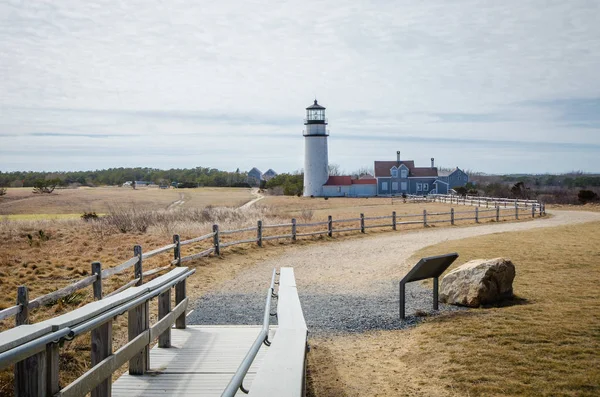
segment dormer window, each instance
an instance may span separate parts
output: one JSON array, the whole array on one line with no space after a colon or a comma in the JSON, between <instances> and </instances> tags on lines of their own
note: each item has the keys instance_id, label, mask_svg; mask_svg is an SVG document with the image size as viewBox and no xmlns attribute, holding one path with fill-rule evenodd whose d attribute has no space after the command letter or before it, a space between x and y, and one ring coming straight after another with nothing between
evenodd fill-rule
<instances>
[{"instance_id":1,"label":"dormer window","mask_svg":"<svg viewBox=\"0 0 600 397\"><path fill-rule=\"evenodd\" d=\"M391 168L391 176L397 178L398 176L398 171L397 166L396 168L395 166Z\"/></svg>"},{"instance_id":2,"label":"dormer window","mask_svg":"<svg viewBox=\"0 0 600 397\"><path fill-rule=\"evenodd\" d=\"M402 168L400 174L401 174L401 178L407 178L408 176L408 170L404 168Z\"/></svg>"}]
</instances>

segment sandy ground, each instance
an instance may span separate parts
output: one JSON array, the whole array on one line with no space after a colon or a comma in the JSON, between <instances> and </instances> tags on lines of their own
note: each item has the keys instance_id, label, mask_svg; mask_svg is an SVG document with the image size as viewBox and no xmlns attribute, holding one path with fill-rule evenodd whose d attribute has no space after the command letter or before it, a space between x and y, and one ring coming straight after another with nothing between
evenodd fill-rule
<instances>
[{"instance_id":1,"label":"sandy ground","mask_svg":"<svg viewBox=\"0 0 600 397\"><path fill-rule=\"evenodd\" d=\"M337 294L363 292L375 289L383 282L401 279L414 264L406 262L414 252L424 247L442 242L489 234L559 226L600 220L600 213L573 211L553 211L550 217L519 223L492 223L469 227L445 228L430 228L404 233L369 236L363 238L310 246L303 246L286 249L282 255L259 263L241 272L234 278L224 283L220 289L224 291L256 292L265 290L273 268L286 266L293 267L299 291Z\"/></svg>"}]
</instances>

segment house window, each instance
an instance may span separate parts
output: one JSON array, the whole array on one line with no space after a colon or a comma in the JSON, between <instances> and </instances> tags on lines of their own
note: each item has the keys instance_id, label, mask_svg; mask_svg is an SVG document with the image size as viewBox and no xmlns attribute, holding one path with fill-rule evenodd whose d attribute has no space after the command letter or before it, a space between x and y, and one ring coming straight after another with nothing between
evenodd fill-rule
<instances>
[{"instance_id":1,"label":"house window","mask_svg":"<svg viewBox=\"0 0 600 397\"><path fill-rule=\"evenodd\" d=\"M405 169L401 169L401 178L407 178L408 174L408 171Z\"/></svg>"},{"instance_id":2,"label":"house window","mask_svg":"<svg viewBox=\"0 0 600 397\"><path fill-rule=\"evenodd\" d=\"M469 180L468 179L467 175L465 175L464 178L465 181Z\"/></svg>"},{"instance_id":3,"label":"house window","mask_svg":"<svg viewBox=\"0 0 600 397\"><path fill-rule=\"evenodd\" d=\"M391 176L393 177L397 177L398 175L398 171L396 167L393 167L391 170Z\"/></svg>"},{"instance_id":4,"label":"house window","mask_svg":"<svg viewBox=\"0 0 600 397\"><path fill-rule=\"evenodd\" d=\"M341 186L338 186L337 189L338 192L341 192Z\"/></svg>"},{"instance_id":5,"label":"house window","mask_svg":"<svg viewBox=\"0 0 600 397\"><path fill-rule=\"evenodd\" d=\"M392 191L398 191L398 182L392 182Z\"/></svg>"},{"instance_id":6,"label":"house window","mask_svg":"<svg viewBox=\"0 0 600 397\"><path fill-rule=\"evenodd\" d=\"M428 191L429 189L429 187L427 183L424 183L423 186L423 191Z\"/></svg>"},{"instance_id":7,"label":"house window","mask_svg":"<svg viewBox=\"0 0 600 397\"><path fill-rule=\"evenodd\" d=\"M422 191L422 183L417 183L416 186L416 190L418 191Z\"/></svg>"},{"instance_id":8,"label":"house window","mask_svg":"<svg viewBox=\"0 0 600 397\"><path fill-rule=\"evenodd\" d=\"M401 182L401 189L402 191L406 191L407 189L407 182Z\"/></svg>"},{"instance_id":9,"label":"house window","mask_svg":"<svg viewBox=\"0 0 600 397\"><path fill-rule=\"evenodd\" d=\"M388 182L382 182L381 189L382 187L382 191L387 191L388 189Z\"/></svg>"}]
</instances>

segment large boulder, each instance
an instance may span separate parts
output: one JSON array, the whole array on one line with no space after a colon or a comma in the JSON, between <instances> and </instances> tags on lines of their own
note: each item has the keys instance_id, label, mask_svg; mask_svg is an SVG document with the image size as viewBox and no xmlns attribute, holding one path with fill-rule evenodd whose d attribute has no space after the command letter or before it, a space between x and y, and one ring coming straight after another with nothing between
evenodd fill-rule
<instances>
[{"instance_id":1,"label":"large boulder","mask_svg":"<svg viewBox=\"0 0 600 397\"><path fill-rule=\"evenodd\" d=\"M444 276L441 282L439 297L440 302L471 307L478 307L482 305L496 302L513 297L513 290L512 285L515 275L515 267L509 259L501 258L493 259L478 259L470 261L454 269Z\"/></svg>"}]
</instances>

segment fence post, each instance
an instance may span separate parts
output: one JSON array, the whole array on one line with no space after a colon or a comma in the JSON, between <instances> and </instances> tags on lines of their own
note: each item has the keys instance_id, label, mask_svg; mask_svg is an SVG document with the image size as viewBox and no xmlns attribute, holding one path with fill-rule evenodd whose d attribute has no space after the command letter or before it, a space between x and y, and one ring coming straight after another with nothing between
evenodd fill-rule
<instances>
[{"instance_id":1,"label":"fence post","mask_svg":"<svg viewBox=\"0 0 600 397\"><path fill-rule=\"evenodd\" d=\"M296 241L297 228L296 227L296 220L294 217L291 221L292 225L292 240L295 241Z\"/></svg>"},{"instance_id":2,"label":"fence post","mask_svg":"<svg viewBox=\"0 0 600 397\"><path fill-rule=\"evenodd\" d=\"M171 312L171 287L164 292L159 295L158 300L158 319L160 320L166 316ZM171 347L171 327L168 327L163 333L159 335L158 344L158 348L167 348Z\"/></svg>"},{"instance_id":3,"label":"fence post","mask_svg":"<svg viewBox=\"0 0 600 397\"><path fill-rule=\"evenodd\" d=\"M91 363L93 367L112 354L112 319L92 330L91 335ZM94 300L101 300L103 295L102 286L101 262L92 262L92 274L96 274L97 278L93 285ZM111 378L107 378L91 391L92 397L107 397L111 396L112 388ZM56 375L56 381L58 384L58 372Z\"/></svg>"},{"instance_id":4,"label":"fence post","mask_svg":"<svg viewBox=\"0 0 600 397\"><path fill-rule=\"evenodd\" d=\"M536 206L532 205L532 218L535 218L535 207Z\"/></svg>"},{"instance_id":5,"label":"fence post","mask_svg":"<svg viewBox=\"0 0 600 397\"><path fill-rule=\"evenodd\" d=\"M365 233L365 228L364 215L362 212L360 215L360 225L361 233Z\"/></svg>"},{"instance_id":6,"label":"fence post","mask_svg":"<svg viewBox=\"0 0 600 397\"><path fill-rule=\"evenodd\" d=\"M35 396L46 397L47 378L46 367L46 352L45 350L14 364L14 396ZM21 306L21 310L16 316L15 321L17 326L29 324L28 307L29 300L28 297L28 290L26 286L19 286L17 292L17 299L16 303Z\"/></svg>"},{"instance_id":7,"label":"fence post","mask_svg":"<svg viewBox=\"0 0 600 397\"><path fill-rule=\"evenodd\" d=\"M260 247L262 247L262 220L258 220L257 223L257 245Z\"/></svg>"},{"instance_id":8,"label":"fence post","mask_svg":"<svg viewBox=\"0 0 600 397\"><path fill-rule=\"evenodd\" d=\"M186 298L186 279L184 279L177 284L176 283L175 290L175 305L177 305L181 302ZM186 329L186 313L184 312L176 319L175 326L178 329Z\"/></svg>"},{"instance_id":9,"label":"fence post","mask_svg":"<svg viewBox=\"0 0 600 397\"><path fill-rule=\"evenodd\" d=\"M455 223L455 219L454 208L451 208L450 214L451 216L451 225L454 225Z\"/></svg>"},{"instance_id":10,"label":"fence post","mask_svg":"<svg viewBox=\"0 0 600 397\"><path fill-rule=\"evenodd\" d=\"M175 244L174 251L174 260L176 260L177 261L176 266L181 266L181 251L180 236L179 234L175 234L174 236L173 234L173 243Z\"/></svg>"},{"instance_id":11,"label":"fence post","mask_svg":"<svg viewBox=\"0 0 600 397\"><path fill-rule=\"evenodd\" d=\"M220 254L220 250L219 231L219 226L216 224L214 224L213 227L213 232L214 234L213 241L215 252L215 253L218 257Z\"/></svg>"},{"instance_id":12,"label":"fence post","mask_svg":"<svg viewBox=\"0 0 600 397\"><path fill-rule=\"evenodd\" d=\"M330 215L328 215L328 236L331 237L332 237L333 228L332 224L333 224L332 220L332 216Z\"/></svg>"},{"instance_id":13,"label":"fence post","mask_svg":"<svg viewBox=\"0 0 600 397\"><path fill-rule=\"evenodd\" d=\"M479 223L479 207L475 207L475 222L478 223Z\"/></svg>"},{"instance_id":14,"label":"fence post","mask_svg":"<svg viewBox=\"0 0 600 397\"><path fill-rule=\"evenodd\" d=\"M496 222L499 222L500 218L500 207L498 206L496 206Z\"/></svg>"},{"instance_id":15,"label":"fence post","mask_svg":"<svg viewBox=\"0 0 600 397\"><path fill-rule=\"evenodd\" d=\"M427 212L425 208L423 211L423 223L424 227L427 227Z\"/></svg>"},{"instance_id":16,"label":"fence post","mask_svg":"<svg viewBox=\"0 0 600 397\"><path fill-rule=\"evenodd\" d=\"M135 279L139 278L138 282L134 285L139 286L143 284L143 283L142 250L142 249L141 245L135 245L134 248L134 256L138 256L138 261L135 265L134 270L134 277Z\"/></svg>"},{"instance_id":17,"label":"fence post","mask_svg":"<svg viewBox=\"0 0 600 397\"><path fill-rule=\"evenodd\" d=\"M519 214L518 212L519 208L517 203L515 201L515 219L518 220L519 218Z\"/></svg>"},{"instance_id":18,"label":"fence post","mask_svg":"<svg viewBox=\"0 0 600 397\"><path fill-rule=\"evenodd\" d=\"M136 307L128 311L128 340L131 341L148 329L149 315L148 306L148 301L140 304ZM142 350L133 356L129 362L129 375L143 375L149 366L149 354L148 344Z\"/></svg>"},{"instance_id":19,"label":"fence post","mask_svg":"<svg viewBox=\"0 0 600 397\"><path fill-rule=\"evenodd\" d=\"M392 214L392 226L394 231L397 230L397 220L396 211L393 211Z\"/></svg>"}]
</instances>

